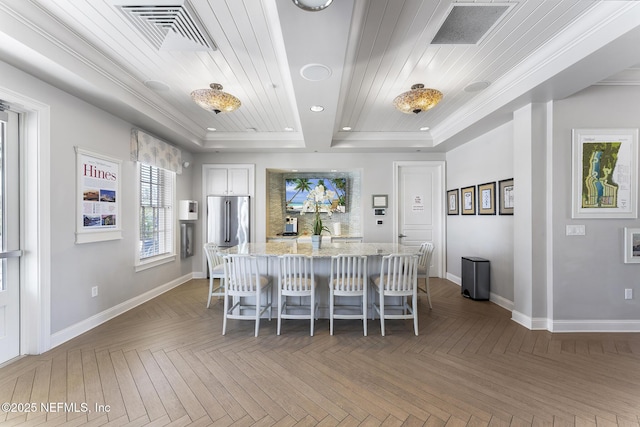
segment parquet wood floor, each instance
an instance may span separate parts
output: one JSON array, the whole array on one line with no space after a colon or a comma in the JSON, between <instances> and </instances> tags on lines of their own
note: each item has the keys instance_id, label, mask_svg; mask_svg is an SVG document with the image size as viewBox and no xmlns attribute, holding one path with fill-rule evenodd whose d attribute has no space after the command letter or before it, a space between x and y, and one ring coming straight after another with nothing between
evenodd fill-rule
<instances>
[{"instance_id":1,"label":"parquet wood floor","mask_svg":"<svg viewBox=\"0 0 640 427\"><path fill-rule=\"evenodd\" d=\"M276 320L262 322L259 338L253 338L253 322L230 320L226 337L221 335L222 304L219 300L206 310L206 280L193 280L98 327L42 355L24 357L0 369L0 402L35 403L36 411L0 412L0 425L152 425L365 426L609 426L640 427L640 333L555 334L527 330L510 320L510 313L489 302L473 301L460 297L458 285L437 278L431 282L434 309L429 311L426 298L421 297L419 313L420 337L413 334L411 321L388 321L386 338L379 335L379 321L369 321L369 337L363 337L359 320L337 320L335 335L330 337L328 320L319 320L314 338L309 336L307 321L284 320L282 336L276 336ZM56 406L58 402L77 406Z\"/></svg>"}]
</instances>

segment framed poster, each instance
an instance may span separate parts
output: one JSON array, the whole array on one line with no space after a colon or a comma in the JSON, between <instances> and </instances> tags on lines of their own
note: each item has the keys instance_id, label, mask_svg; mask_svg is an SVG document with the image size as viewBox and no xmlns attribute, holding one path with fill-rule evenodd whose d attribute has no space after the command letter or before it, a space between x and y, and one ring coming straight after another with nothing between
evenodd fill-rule
<instances>
[{"instance_id":1,"label":"framed poster","mask_svg":"<svg viewBox=\"0 0 640 427\"><path fill-rule=\"evenodd\" d=\"M459 190L457 189L447 191L447 207L448 205L447 214L450 215L459 215L459 206L458 208L459 200Z\"/></svg>"},{"instance_id":2,"label":"framed poster","mask_svg":"<svg viewBox=\"0 0 640 427\"><path fill-rule=\"evenodd\" d=\"M462 188L461 191L461 211L462 215L475 215L475 185L470 187Z\"/></svg>"},{"instance_id":3,"label":"framed poster","mask_svg":"<svg viewBox=\"0 0 640 427\"><path fill-rule=\"evenodd\" d=\"M478 215L496 215L495 198L495 190L496 186L494 182L478 185Z\"/></svg>"},{"instance_id":4,"label":"framed poster","mask_svg":"<svg viewBox=\"0 0 640 427\"><path fill-rule=\"evenodd\" d=\"M513 215L514 205L514 184L513 178L508 179L499 181L498 186L499 210L499 215Z\"/></svg>"},{"instance_id":5,"label":"framed poster","mask_svg":"<svg viewBox=\"0 0 640 427\"><path fill-rule=\"evenodd\" d=\"M120 173L121 161L110 157L95 153L76 147L76 167L77 183L76 195L77 199L76 226L76 236L75 243L79 244L119 239L122 239L121 226L121 211L120 207L121 185Z\"/></svg>"},{"instance_id":6,"label":"framed poster","mask_svg":"<svg viewBox=\"0 0 640 427\"><path fill-rule=\"evenodd\" d=\"M640 228L625 228L624 235L624 263L640 263Z\"/></svg>"},{"instance_id":7,"label":"framed poster","mask_svg":"<svg viewBox=\"0 0 640 427\"><path fill-rule=\"evenodd\" d=\"M572 218L637 218L637 183L638 129L574 129L572 137Z\"/></svg>"}]
</instances>

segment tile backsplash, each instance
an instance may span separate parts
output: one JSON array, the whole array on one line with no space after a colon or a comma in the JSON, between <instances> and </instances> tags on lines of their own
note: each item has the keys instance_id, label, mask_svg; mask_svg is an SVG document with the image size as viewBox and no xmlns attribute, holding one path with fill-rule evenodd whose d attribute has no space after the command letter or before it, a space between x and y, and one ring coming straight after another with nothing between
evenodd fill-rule
<instances>
[{"instance_id":1,"label":"tile backsplash","mask_svg":"<svg viewBox=\"0 0 640 427\"><path fill-rule=\"evenodd\" d=\"M276 236L284 231L284 220L286 216L296 217L298 221L298 231L299 235L311 234L313 215L309 214L302 215L294 213L288 213L285 209L285 180L296 178L324 178L328 179L343 178L347 179L346 212L342 213L334 212L330 218L327 214L322 214L323 223L333 232L335 223L340 223L341 236L362 236L361 219L362 215L361 194L361 176L359 172L286 172L278 170L267 170L267 187L266 191L267 197L267 237Z\"/></svg>"}]
</instances>

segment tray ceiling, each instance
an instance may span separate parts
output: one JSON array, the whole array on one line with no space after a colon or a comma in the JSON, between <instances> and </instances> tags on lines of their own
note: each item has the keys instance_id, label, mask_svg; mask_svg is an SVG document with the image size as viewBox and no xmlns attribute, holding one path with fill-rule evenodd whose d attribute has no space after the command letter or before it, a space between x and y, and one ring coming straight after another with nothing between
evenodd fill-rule
<instances>
[{"instance_id":1,"label":"tray ceiling","mask_svg":"<svg viewBox=\"0 0 640 427\"><path fill-rule=\"evenodd\" d=\"M527 102L558 99L640 63L639 37L640 3L631 1L539 0L464 2L417 0L335 0L325 11L305 12L288 0L60 0L0 1L0 59L25 70L154 134L193 151L398 151L405 150L442 151L455 147L462 136L507 119L511 110ZM417 83L440 90L445 96L437 107L416 115L403 114L392 107L393 98ZM198 107L188 95L194 90L208 87L217 82L243 102L241 108L231 113L214 114ZM311 106L323 106L323 112L311 112Z\"/></svg>"}]
</instances>

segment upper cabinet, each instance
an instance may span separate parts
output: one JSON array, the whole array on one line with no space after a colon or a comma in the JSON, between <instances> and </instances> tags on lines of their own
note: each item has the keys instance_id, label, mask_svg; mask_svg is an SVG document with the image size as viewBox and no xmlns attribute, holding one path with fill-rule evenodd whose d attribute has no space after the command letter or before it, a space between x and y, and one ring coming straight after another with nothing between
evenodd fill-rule
<instances>
[{"instance_id":1,"label":"upper cabinet","mask_svg":"<svg viewBox=\"0 0 640 427\"><path fill-rule=\"evenodd\" d=\"M214 165L204 165L204 175L206 194L211 195L223 195L244 196L248 195L253 196L254 186L254 165L248 164L218 164Z\"/></svg>"}]
</instances>

